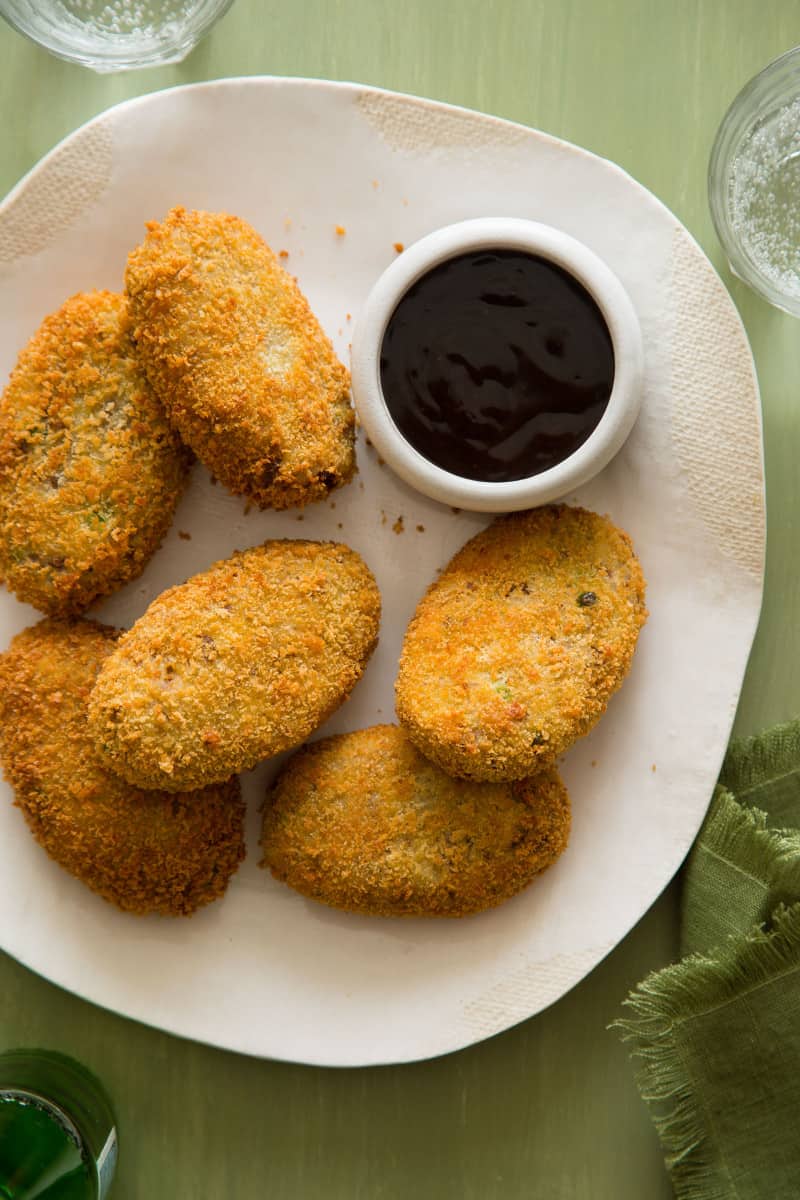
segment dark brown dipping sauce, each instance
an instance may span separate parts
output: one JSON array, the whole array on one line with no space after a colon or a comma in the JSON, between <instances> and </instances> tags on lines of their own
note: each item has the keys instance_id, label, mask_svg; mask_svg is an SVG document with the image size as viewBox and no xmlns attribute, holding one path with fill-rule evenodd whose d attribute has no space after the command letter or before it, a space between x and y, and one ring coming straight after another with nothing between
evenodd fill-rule
<instances>
[{"instance_id":1,"label":"dark brown dipping sauce","mask_svg":"<svg viewBox=\"0 0 800 1200\"><path fill-rule=\"evenodd\" d=\"M454 474L479 481L507 482L538 474L565 460L591 435L605 411L614 381L614 355L610 336L600 309L587 291L568 273L545 259L515 251L471 251L437 266L408 289L389 321L381 348L381 384L390 416L407 441L430 462Z\"/></svg>"}]
</instances>

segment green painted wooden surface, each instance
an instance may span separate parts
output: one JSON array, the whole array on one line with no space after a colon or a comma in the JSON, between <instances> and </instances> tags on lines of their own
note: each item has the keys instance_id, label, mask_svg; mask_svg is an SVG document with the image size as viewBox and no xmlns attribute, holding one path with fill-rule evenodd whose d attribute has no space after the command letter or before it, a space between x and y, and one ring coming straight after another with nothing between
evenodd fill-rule
<instances>
[{"instance_id":1,"label":"green painted wooden surface","mask_svg":"<svg viewBox=\"0 0 800 1200\"><path fill-rule=\"evenodd\" d=\"M630 985L677 953L678 888L674 884L617 950L569 995L546 1012L489 1042L429 1063L366 1070L336 1071L255 1061L182 1041L95 1009L0 956L0 1045L41 1044L69 1051L97 1070L114 1094L123 1149L113 1200L166 1200L268 1197L272 1200L500 1200L660 1200L671 1195L658 1144L639 1100L625 1053L606 1027ZM705 199L705 165L716 125L740 84L774 56L794 44L800 26L800 0L402 0L283 0L240 0L184 65L154 71L103 78L57 61L4 27L0 28L0 194L4 192L64 134L114 102L167 85L229 75L267 73L355 80L459 103L540 127L614 159L663 199L697 237L728 282L748 328L762 384L769 505L769 553L764 611L736 722L741 733L796 714L800 651L794 615L798 608L797 543L800 329L729 278L713 235Z\"/></svg>"}]
</instances>

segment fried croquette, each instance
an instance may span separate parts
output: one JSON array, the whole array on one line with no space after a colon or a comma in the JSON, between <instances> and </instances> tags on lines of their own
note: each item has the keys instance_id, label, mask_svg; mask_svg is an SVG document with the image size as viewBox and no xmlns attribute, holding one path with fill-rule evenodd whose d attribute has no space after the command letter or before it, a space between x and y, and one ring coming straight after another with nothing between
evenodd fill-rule
<instances>
[{"instance_id":1,"label":"fried croquette","mask_svg":"<svg viewBox=\"0 0 800 1200\"><path fill-rule=\"evenodd\" d=\"M420 602L405 636L396 685L396 711L411 740L422 753L456 777L486 781L523 779L546 766L595 725L629 670L640 630L646 619L644 579L629 537L605 518L580 508L557 505L501 517L463 546Z\"/></svg>"},{"instance_id":2,"label":"fried croquette","mask_svg":"<svg viewBox=\"0 0 800 1200\"><path fill-rule=\"evenodd\" d=\"M131 325L124 296L104 291L75 295L45 321L22 352L0 402L0 576L17 597L52 615L77 614L140 574L167 531L187 476L191 456L170 426L143 373L130 336Z\"/></svg>"},{"instance_id":3,"label":"fried croquette","mask_svg":"<svg viewBox=\"0 0 800 1200\"><path fill-rule=\"evenodd\" d=\"M276 255L247 223L233 216L173 208L163 223L150 222L144 243L130 254L125 282L135 320L137 343L151 381L180 434L206 466L232 493L246 495L260 506L282 509L324 499L331 490L351 480L355 467L354 417L349 398L349 377L294 280L280 265Z\"/></svg>"},{"instance_id":4,"label":"fried croquette","mask_svg":"<svg viewBox=\"0 0 800 1200\"><path fill-rule=\"evenodd\" d=\"M466 916L497 905L526 888L536 876L555 861L566 847L571 824L568 794L554 769L515 783L469 783L455 780L419 754L399 727L384 725L322 740L297 752L276 779L265 813L262 838L264 861L274 876L307 897L347 911L386 916Z\"/></svg>"},{"instance_id":5,"label":"fried croquette","mask_svg":"<svg viewBox=\"0 0 800 1200\"><path fill-rule=\"evenodd\" d=\"M234 555L158 597L128 633L104 665L89 702L89 726L105 765L139 786L177 790L213 782L300 743L344 701L360 677L377 641L381 598L370 570L353 550L340 544L275 540Z\"/></svg>"},{"instance_id":6,"label":"fried croquette","mask_svg":"<svg viewBox=\"0 0 800 1200\"><path fill-rule=\"evenodd\" d=\"M86 728L86 702L98 671L114 649L118 632L94 622L47 619L17 635L0 661L0 761L32 834L52 859L106 900L127 912L187 915L222 895L244 855L243 827L244 809L237 778L204 790L180 794L135 790L99 764Z\"/></svg>"}]
</instances>

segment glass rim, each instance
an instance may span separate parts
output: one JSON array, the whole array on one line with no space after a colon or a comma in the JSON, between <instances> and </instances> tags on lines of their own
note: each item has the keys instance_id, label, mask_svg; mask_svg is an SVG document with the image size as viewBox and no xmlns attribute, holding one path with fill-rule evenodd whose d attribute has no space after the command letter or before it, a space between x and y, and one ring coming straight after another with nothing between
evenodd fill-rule
<instances>
[{"instance_id":1,"label":"glass rim","mask_svg":"<svg viewBox=\"0 0 800 1200\"><path fill-rule=\"evenodd\" d=\"M28 1097L42 1109L53 1114L74 1135L90 1175L97 1200L105 1200L115 1172L118 1150L117 1124L113 1106L104 1085L88 1066L63 1052L44 1048L24 1046L0 1052L0 1098Z\"/></svg>"},{"instance_id":2,"label":"glass rim","mask_svg":"<svg viewBox=\"0 0 800 1200\"><path fill-rule=\"evenodd\" d=\"M709 158L707 172L707 193L712 222L731 269L734 274L775 307L794 316L800 316L800 296L788 295L745 253L730 217L728 202L731 167L737 152L747 134L770 112L781 106L790 97L781 95L779 88L781 79L794 68L798 72L794 94L800 99L800 44L785 51L765 66L744 84L727 108L716 133Z\"/></svg>"},{"instance_id":3,"label":"glass rim","mask_svg":"<svg viewBox=\"0 0 800 1200\"><path fill-rule=\"evenodd\" d=\"M205 0L204 9L197 13L198 21L189 28L184 27L170 40L151 38L150 43L136 49L131 45L132 35L121 34L118 45L109 44L82 50L67 38L48 35L47 29L37 27L26 19L24 10L16 0L0 0L0 17L18 33L59 59L103 73L169 65L182 61L208 32L215 22L223 18L235 0Z\"/></svg>"}]
</instances>

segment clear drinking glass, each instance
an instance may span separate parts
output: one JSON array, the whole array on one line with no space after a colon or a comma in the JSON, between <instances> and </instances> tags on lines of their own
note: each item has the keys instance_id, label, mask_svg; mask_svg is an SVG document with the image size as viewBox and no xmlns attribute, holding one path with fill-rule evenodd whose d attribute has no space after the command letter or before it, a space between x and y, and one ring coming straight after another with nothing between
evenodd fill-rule
<instances>
[{"instance_id":1,"label":"clear drinking glass","mask_svg":"<svg viewBox=\"0 0 800 1200\"><path fill-rule=\"evenodd\" d=\"M13 27L57 56L91 68L101 73L168 64L181 61L231 5L234 0L0 0L0 13Z\"/></svg>"},{"instance_id":2,"label":"clear drinking glass","mask_svg":"<svg viewBox=\"0 0 800 1200\"><path fill-rule=\"evenodd\" d=\"M796 316L800 316L800 47L795 47L768 65L743 88L731 105L718 130L709 161L708 182L709 202L714 225L733 272L772 304Z\"/></svg>"},{"instance_id":3,"label":"clear drinking glass","mask_svg":"<svg viewBox=\"0 0 800 1200\"><path fill-rule=\"evenodd\" d=\"M58 1052L20 1049L0 1054L0 1200L105 1200L113 1177L117 1158L116 1124L110 1103L99 1082L80 1064Z\"/></svg>"}]
</instances>

